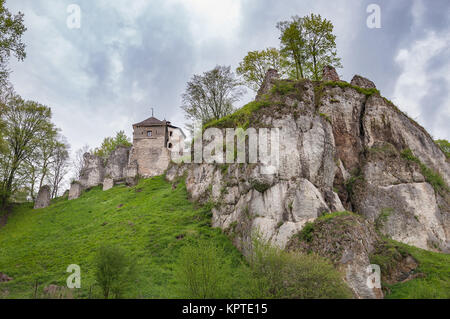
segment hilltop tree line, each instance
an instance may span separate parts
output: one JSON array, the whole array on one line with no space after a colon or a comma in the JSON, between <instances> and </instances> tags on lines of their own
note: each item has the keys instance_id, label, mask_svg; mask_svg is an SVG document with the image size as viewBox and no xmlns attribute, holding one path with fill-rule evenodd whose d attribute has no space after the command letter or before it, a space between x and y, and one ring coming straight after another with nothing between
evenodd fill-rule
<instances>
[{"instance_id":1,"label":"hilltop tree line","mask_svg":"<svg viewBox=\"0 0 450 319\"><path fill-rule=\"evenodd\" d=\"M10 71L8 66L11 55L21 61L26 57L25 46L21 39L26 29L23 20L24 15L20 12L14 15L6 8L4 0L0 0L0 208L4 209L10 201L34 200L39 189L45 184L50 186L53 198L58 195L63 180L69 170L69 146L65 138L60 134L60 130L52 123L52 113L50 108L35 101L26 100L16 93L9 80Z\"/></svg>"},{"instance_id":2,"label":"hilltop tree line","mask_svg":"<svg viewBox=\"0 0 450 319\"><path fill-rule=\"evenodd\" d=\"M217 66L212 70L205 72L201 75L194 75L187 84L186 89L182 97L182 108L185 112L186 117L189 121L205 123L229 115L235 111L233 104L245 94L244 85L257 93L262 84L267 71L272 68L277 70L282 78L299 80L305 78L317 81L321 81L323 66L328 65L336 67L342 67L336 48L336 37L333 33L334 24L318 15L312 14L304 17L293 16L290 20L278 22L276 26L280 33L280 48L269 48L248 52L236 69L236 76L231 70L231 66Z\"/></svg>"},{"instance_id":3,"label":"hilltop tree line","mask_svg":"<svg viewBox=\"0 0 450 319\"><path fill-rule=\"evenodd\" d=\"M92 150L85 146L77 151L73 160L70 159L70 147L66 139L52 121L52 113L50 108L35 101L26 100L16 93L9 80L10 71L8 65L11 55L21 61L26 57L25 46L21 39L26 29L23 20L24 15L20 12L16 14L12 14L5 5L5 0L0 0L0 209L5 209L9 202L34 201L40 188L44 185L49 185L51 189L52 199L61 194L63 182L71 171L75 173L74 178L79 179L84 161L83 157L84 153L90 151L105 159L119 145L131 146L130 141L123 131L118 132L115 137L106 137L101 146Z\"/></svg>"},{"instance_id":4,"label":"hilltop tree line","mask_svg":"<svg viewBox=\"0 0 450 319\"><path fill-rule=\"evenodd\" d=\"M9 87L0 100L1 110L0 116L2 123L2 147L0 153L0 189L1 203L4 208L9 200L24 200L29 197L34 200L38 190L45 184L51 186L53 198L57 195L62 181L68 171L69 147L65 139L51 121L51 109L37 102L24 100Z\"/></svg>"}]
</instances>

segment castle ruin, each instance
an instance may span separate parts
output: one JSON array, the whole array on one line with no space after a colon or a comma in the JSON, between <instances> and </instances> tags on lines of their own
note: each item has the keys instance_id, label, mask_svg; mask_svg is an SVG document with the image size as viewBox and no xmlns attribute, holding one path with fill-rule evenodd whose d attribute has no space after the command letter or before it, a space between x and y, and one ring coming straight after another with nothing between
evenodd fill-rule
<instances>
[{"instance_id":1,"label":"castle ruin","mask_svg":"<svg viewBox=\"0 0 450 319\"><path fill-rule=\"evenodd\" d=\"M123 183L131 186L136 184L138 177L146 178L163 174L172 159L172 154L180 145L184 145L185 134L180 128L172 125L171 122L165 120L161 121L153 116L143 121L133 125L133 143L131 147L120 146L111 153L106 161L99 157L90 153L84 153L84 165L81 173L80 180L72 183L70 193L69 199L74 199L79 197L82 189L86 189L100 185L103 185L103 189L107 190L111 188L115 185Z\"/></svg>"}]
</instances>

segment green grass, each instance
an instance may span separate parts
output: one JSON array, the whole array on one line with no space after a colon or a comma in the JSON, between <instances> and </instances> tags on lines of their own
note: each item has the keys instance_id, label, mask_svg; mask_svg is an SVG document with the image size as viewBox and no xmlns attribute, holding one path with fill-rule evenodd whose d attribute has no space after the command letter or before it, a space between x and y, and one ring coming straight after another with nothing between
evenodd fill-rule
<instances>
[{"instance_id":1,"label":"green grass","mask_svg":"<svg viewBox=\"0 0 450 319\"><path fill-rule=\"evenodd\" d=\"M383 208L378 216L375 221L375 229L379 231L384 225L388 220L390 215L395 211L391 208Z\"/></svg>"},{"instance_id":2,"label":"green grass","mask_svg":"<svg viewBox=\"0 0 450 319\"><path fill-rule=\"evenodd\" d=\"M358 92L367 96L368 97L374 94L380 94L379 90L375 88L362 88L351 84L346 82L336 81L338 82L332 81L327 81L322 83L324 84L322 85L327 86L345 88L352 88L356 90Z\"/></svg>"},{"instance_id":3,"label":"green grass","mask_svg":"<svg viewBox=\"0 0 450 319\"><path fill-rule=\"evenodd\" d=\"M277 80L274 85L270 90L271 94L283 95L282 96L295 91L296 90L294 81L282 80Z\"/></svg>"},{"instance_id":4,"label":"green grass","mask_svg":"<svg viewBox=\"0 0 450 319\"><path fill-rule=\"evenodd\" d=\"M331 124L332 124L332 121L329 115L324 113L319 113L319 116L323 117L325 120Z\"/></svg>"},{"instance_id":5,"label":"green grass","mask_svg":"<svg viewBox=\"0 0 450 319\"><path fill-rule=\"evenodd\" d=\"M341 216L357 216L357 215L351 212L345 211L341 211L343 212L339 212L325 213L312 222L307 222L300 232L298 234L299 239L310 243L313 238L313 234L315 230L315 227L319 221L328 221Z\"/></svg>"},{"instance_id":6,"label":"green grass","mask_svg":"<svg viewBox=\"0 0 450 319\"><path fill-rule=\"evenodd\" d=\"M447 140L443 139L439 140L434 141L445 155L448 160L450 157L450 144Z\"/></svg>"},{"instance_id":7,"label":"green grass","mask_svg":"<svg viewBox=\"0 0 450 319\"><path fill-rule=\"evenodd\" d=\"M211 128L215 127L220 128L231 128L240 127L246 130L249 126L249 121L252 114L262 108L270 105L270 103L267 99L263 101L253 101L247 104L233 113L229 115L217 120L213 120L207 123L203 127L203 129Z\"/></svg>"},{"instance_id":8,"label":"green grass","mask_svg":"<svg viewBox=\"0 0 450 319\"><path fill-rule=\"evenodd\" d=\"M351 88L355 90L359 93L364 94L367 98L375 94L380 96L380 91L375 88L368 88L370 89L358 87L346 82L336 81L326 81L324 82L316 82L317 84L314 89L315 99L315 104L316 108L318 108L325 93L325 87L339 87L343 89L347 88ZM332 97L331 102L334 103L340 102Z\"/></svg>"},{"instance_id":9,"label":"green grass","mask_svg":"<svg viewBox=\"0 0 450 319\"><path fill-rule=\"evenodd\" d=\"M94 283L94 264L97 251L103 244L120 245L136 262L138 277L131 290L125 297L140 298L178 298L179 285L174 274L181 248L206 239L221 247L230 260L231 267L240 266L243 259L241 255L221 230L210 227L211 216L208 210L195 208L187 199L187 193L183 182L174 190L161 176L150 179L143 180L134 188L119 186L105 192L98 187L86 192L78 200L68 201L62 198L58 199L48 208L33 211L31 204L25 204L16 208L10 216L7 225L0 229L0 271L15 279L7 283L0 283L0 298L8 290L7 298L33 298L33 285L38 282L40 292L46 286L53 284L64 286L69 275L66 270L71 263L81 266L81 288L76 297L85 298L89 297L89 289ZM94 286L94 292L99 297L99 288Z\"/></svg>"},{"instance_id":10,"label":"green grass","mask_svg":"<svg viewBox=\"0 0 450 319\"><path fill-rule=\"evenodd\" d=\"M384 253L371 256L371 262L380 265L382 273L390 267L395 267L393 260L396 255L402 255L409 254L420 264L414 273L421 273L425 275L423 278L418 278L402 283L398 283L393 285L383 284L390 291L384 298L391 299L433 299L437 298L446 299L450 299L450 255L427 251L391 240L387 240Z\"/></svg>"},{"instance_id":11,"label":"green grass","mask_svg":"<svg viewBox=\"0 0 450 319\"><path fill-rule=\"evenodd\" d=\"M410 149L406 149L401 152L401 156L408 161L413 162L418 164L421 170L422 175L423 175L428 183L434 188L436 192L440 194L444 197L450 192L450 188L446 184L441 175L428 167L419 160L413 153Z\"/></svg>"}]
</instances>

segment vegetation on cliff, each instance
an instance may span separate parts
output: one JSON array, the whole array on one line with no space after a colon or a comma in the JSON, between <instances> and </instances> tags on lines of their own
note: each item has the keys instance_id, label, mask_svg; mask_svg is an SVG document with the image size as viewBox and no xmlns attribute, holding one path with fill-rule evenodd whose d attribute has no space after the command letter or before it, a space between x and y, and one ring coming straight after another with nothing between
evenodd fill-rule
<instances>
[{"instance_id":1,"label":"vegetation on cliff","mask_svg":"<svg viewBox=\"0 0 450 319\"><path fill-rule=\"evenodd\" d=\"M74 264L81 266L81 288L74 293L74 298L102 298L106 296L129 298L250 298L340 298L352 296L341 280L339 274L324 257L289 254L266 245L248 262L232 244L231 240L219 229L211 227L211 214L207 207L200 208L188 201L185 185L181 179L174 188L160 176L142 181L135 187L118 186L106 192L97 187L85 192L79 199L70 201L65 197L56 199L50 207L34 211L29 203L16 206L6 225L0 229L0 270L12 277L12 281L0 284L0 298L50 298L43 290L52 285L63 287L69 274L65 271L69 265ZM120 280L116 283L111 278L118 278L113 269L125 269L132 281ZM288 278L293 278L289 285L284 285Z\"/></svg>"}]
</instances>

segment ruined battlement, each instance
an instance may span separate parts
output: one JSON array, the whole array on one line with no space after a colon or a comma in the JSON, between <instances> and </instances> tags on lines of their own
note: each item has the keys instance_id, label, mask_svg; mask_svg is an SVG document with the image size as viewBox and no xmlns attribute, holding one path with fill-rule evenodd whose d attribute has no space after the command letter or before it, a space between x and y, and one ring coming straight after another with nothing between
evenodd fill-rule
<instances>
[{"instance_id":1,"label":"ruined battlement","mask_svg":"<svg viewBox=\"0 0 450 319\"><path fill-rule=\"evenodd\" d=\"M80 190L102 185L104 190L112 188L115 184L124 182L129 185L134 185L137 181L137 177L150 177L160 175L167 169L171 160L171 152L175 145L183 145L185 136L184 131L165 120L161 121L153 116L141 122L133 124L133 143L132 147L120 146L110 154L106 162L101 158L95 155L88 153L84 154L84 163L81 175L80 181L71 185L71 195L69 199L78 198L82 194Z\"/></svg>"}]
</instances>

